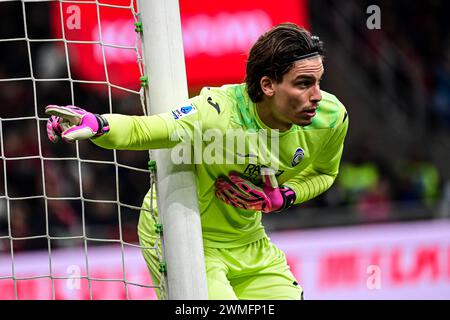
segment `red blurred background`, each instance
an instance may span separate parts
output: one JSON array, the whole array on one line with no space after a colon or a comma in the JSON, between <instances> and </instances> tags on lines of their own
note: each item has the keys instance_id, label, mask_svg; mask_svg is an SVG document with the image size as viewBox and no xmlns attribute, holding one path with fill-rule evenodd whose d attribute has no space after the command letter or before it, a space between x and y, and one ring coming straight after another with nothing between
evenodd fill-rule
<instances>
[{"instance_id":1,"label":"red blurred background","mask_svg":"<svg viewBox=\"0 0 450 320\"><path fill-rule=\"evenodd\" d=\"M247 53L260 34L277 24L288 21L309 28L307 0L292 0L284 1L282 6L271 0L248 1L230 0L226 2L210 2L206 7L201 1L180 1L182 28L188 83L191 91L195 91L206 85L217 85L243 82ZM70 41L95 41L99 43L69 43L68 47L70 63L74 78L79 80L100 81L108 81L113 84L135 90L139 90L139 71L136 61L136 52L133 48L137 43L133 16L130 10L100 6L90 3L82 4L62 3L62 10L59 3L54 3L51 14L54 37L62 39L61 26L61 13L64 21L64 37ZM126 6L129 0L109 0L102 3ZM75 26L75 14L79 14L79 25ZM121 46L117 47L101 46L100 40L103 44ZM61 40L60 49L65 50Z\"/></svg>"}]
</instances>

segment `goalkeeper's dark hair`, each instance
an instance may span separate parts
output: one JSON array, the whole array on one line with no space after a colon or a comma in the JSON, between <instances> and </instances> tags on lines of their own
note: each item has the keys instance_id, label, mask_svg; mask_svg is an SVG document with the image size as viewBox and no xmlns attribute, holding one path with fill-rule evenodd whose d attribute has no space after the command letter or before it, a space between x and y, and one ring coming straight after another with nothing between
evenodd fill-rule
<instances>
[{"instance_id":1,"label":"goalkeeper's dark hair","mask_svg":"<svg viewBox=\"0 0 450 320\"><path fill-rule=\"evenodd\" d=\"M316 53L323 57L325 53L323 47L323 43L317 36L312 36L310 32L292 23L283 23L274 27L259 37L257 41L250 50L246 68L246 76L245 80L247 87L248 94L253 102L260 102L264 95L260 85L260 81L263 76L267 76L281 84L284 74L290 71L298 57L302 57Z\"/></svg>"}]
</instances>

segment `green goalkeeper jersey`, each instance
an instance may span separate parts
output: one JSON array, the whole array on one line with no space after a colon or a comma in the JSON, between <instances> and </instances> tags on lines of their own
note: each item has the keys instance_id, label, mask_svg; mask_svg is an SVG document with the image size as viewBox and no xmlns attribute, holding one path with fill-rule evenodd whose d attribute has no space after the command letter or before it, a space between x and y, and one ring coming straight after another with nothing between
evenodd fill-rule
<instances>
[{"instance_id":1,"label":"green goalkeeper jersey","mask_svg":"<svg viewBox=\"0 0 450 320\"><path fill-rule=\"evenodd\" d=\"M226 176L232 171L238 172L241 176L257 184L261 183L260 171L262 166L275 168L278 184L288 186L296 192L296 204L304 202L317 196L329 188L337 176L345 138L348 126L348 119L346 109L334 95L322 91L322 98L311 124L304 127L293 125L289 131L279 132L268 128L260 119L256 110L256 105L250 100L244 83L236 85L227 85L217 88L204 88L199 95L188 100L185 104L166 113L150 116L130 116L115 114L105 115L110 125L109 133L91 140L97 145L110 149L143 150L149 149L172 148L172 161L192 161L195 165L195 171L204 245L210 247L223 248L241 246L260 239L266 236L261 220L261 212L236 208L226 204L215 196L215 181L220 176Z\"/></svg>"}]
</instances>

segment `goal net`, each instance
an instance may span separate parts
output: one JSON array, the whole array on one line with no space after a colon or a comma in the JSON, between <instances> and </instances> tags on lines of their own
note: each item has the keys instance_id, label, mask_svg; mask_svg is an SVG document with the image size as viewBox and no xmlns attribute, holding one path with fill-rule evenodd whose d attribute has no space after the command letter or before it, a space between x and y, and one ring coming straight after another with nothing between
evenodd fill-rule
<instances>
[{"instance_id":1,"label":"goal net","mask_svg":"<svg viewBox=\"0 0 450 320\"><path fill-rule=\"evenodd\" d=\"M162 238L157 236L151 246L144 247L139 243L137 227L140 216L149 214L155 223L155 234L160 234L161 228L156 216L154 198L148 200L149 208L141 208L142 201L149 190L148 197L155 197L155 173L154 162L149 161L149 152L103 150L88 142L51 144L47 138L45 106L49 104L76 105L95 113L115 113L143 115L147 112L145 92L148 81L144 67L141 47L142 23L137 2L131 0L61 1L1 0L0 5L0 262L0 299L143 299L166 298L164 258L160 249ZM157 266L161 271L161 278L152 281L142 255L142 251L157 257Z\"/></svg>"}]
</instances>

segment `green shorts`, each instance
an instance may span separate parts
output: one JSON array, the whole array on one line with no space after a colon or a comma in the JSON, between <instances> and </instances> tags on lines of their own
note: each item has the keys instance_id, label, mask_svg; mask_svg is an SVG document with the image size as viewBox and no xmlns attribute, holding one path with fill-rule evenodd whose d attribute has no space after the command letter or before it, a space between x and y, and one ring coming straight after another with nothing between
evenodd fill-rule
<instances>
[{"instance_id":1,"label":"green shorts","mask_svg":"<svg viewBox=\"0 0 450 320\"><path fill-rule=\"evenodd\" d=\"M298 300L302 299L302 289L291 272L287 263L284 253L266 238L264 238L246 245L234 248L204 248L206 267L209 299L219 299L230 300L234 299L255 300L273 300L277 299L292 300Z\"/></svg>"},{"instance_id":2,"label":"green shorts","mask_svg":"<svg viewBox=\"0 0 450 320\"><path fill-rule=\"evenodd\" d=\"M291 299L299 300L303 298L303 291L290 270L284 253L279 249L266 237L248 244L233 248L218 248L204 247L208 293L208 298L216 300L220 299L225 300L241 299L254 300ZM138 233L141 245L146 248L142 252L152 279L158 299L166 299L165 280L159 268L162 257L159 235L154 232L154 219L148 211L143 210L140 215ZM148 202L144 200L144 208Z\"/></svg>"}]
</instances>

